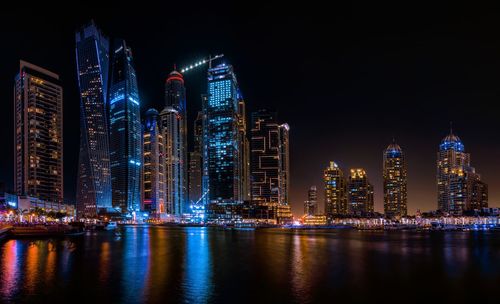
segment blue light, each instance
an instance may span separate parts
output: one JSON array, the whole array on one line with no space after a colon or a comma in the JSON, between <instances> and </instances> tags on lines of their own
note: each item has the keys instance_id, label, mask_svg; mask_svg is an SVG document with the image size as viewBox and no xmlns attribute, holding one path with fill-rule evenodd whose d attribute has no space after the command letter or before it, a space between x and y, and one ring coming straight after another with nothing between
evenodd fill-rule
<instances>
[{"instance_id":1,"label":"blue light","mask_svg":"<svg viewBox=\"0 0 500 304\"><path fill-rule=\"evenodd\" d=\"M137 100L130 96L128 96L128 99L134 103L134 104L139 105L139 104L138 100Z\"/></svg>"},{"instance_id":2,"label":"blue light","mask_svg":"<svg viewBox=\"0 0 500 304\"><path fill-rule=\"evenodd\" d=\"M125 98L124 94L119 94L121 95L118 95L111 100L110 103L111 104L112 104L116 102L124 99Z\"/></svg>"}]
</instances>

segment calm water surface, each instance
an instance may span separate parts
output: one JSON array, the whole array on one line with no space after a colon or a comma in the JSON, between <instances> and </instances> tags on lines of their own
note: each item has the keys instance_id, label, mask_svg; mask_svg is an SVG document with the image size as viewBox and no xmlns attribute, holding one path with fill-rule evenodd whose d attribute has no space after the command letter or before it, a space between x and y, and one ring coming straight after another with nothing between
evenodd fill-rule
<instances>
[{"instance_id":1,"label":"calm water surface","mask_svg":"<svg viewBox=\"0 0 500 304\"><path fill-rule=\"evenodd\" d=\"M450 232L444 233L329 231L304 231L294 232L277 229L250 231L223 231L207 228L121 227L122 236L118 238L111 232L92 233L76 240L10 240L0 244L0 302L62 302L67 300L91 303L279 303L412 303L421 302L434 303L438 301L448 303L500 303L500 232Z\"/></svg>"}]
</instances>

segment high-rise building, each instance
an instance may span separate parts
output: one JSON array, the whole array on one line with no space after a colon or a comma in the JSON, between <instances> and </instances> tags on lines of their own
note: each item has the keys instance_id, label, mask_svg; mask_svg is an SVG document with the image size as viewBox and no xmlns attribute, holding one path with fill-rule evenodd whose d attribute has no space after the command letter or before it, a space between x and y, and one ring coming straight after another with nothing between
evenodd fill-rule
<instances>
[{"instance_id":1,"label":"high-rise building","mask_svg":"<svg viewBox=\"0 0 500 304\"><path fill-rule=\"evenodd\" d=\"M210 204L241 204L244 198L242 186L241 159L241 148L239 126L239 93L237 81L231 65L221 64L208 70L208 98L204 103L203 111L204 119L203 145L204 149L203 156L204 186L208 192L206 201Z\"/></svg>"},{"instance_id":2,"label":"high-rise building","mask_svg":"<svg viewBox=\"0 0 500 304\"><path fill-rule=\"evenodd\" d=\"M157 110L153 109L149 109L145 115L143 138L143 188L143 201L142 210L150 212L154 218L160 218L166 213L165 202L166 189L165 176L165 158L164 139L159 127L159 114Z\"/></svg>"},{"instance_id":3,"label":"high-rise building","mask_svg":"<svg viewBox=\"0 0 500 304\"><path fill-rule=\"evenodd\" d=\"M286 122L278 126L278 138L279 144L278 148L279 158L279 196L278 201L280 205L289 205L290 203L289 193L290 187L290 171L289 148L289 135L290 127Z\"/></svg>"},{"instance_id":4,"label":"high-rise building","mask_svg":"<svg viewBox=\"0 0 500 304\"><path fill-rule=\"evenodd\" d=\"M238 136L239 150L240 168L239 170L241 178L240 179L240 186L242 193L242 200L250 200L251 196L250 164L250 143L247 136L246 104L240 91L238 89L238 110L237 114L238 118Z\"/></svg>"},{"instance_id":5,"label":"high-rise building","mask_svg":"<svg viewBox=\"0 0 500 304\"><path fill-rule=\"evenodd\" d=\"M438 199L438 209L452 215L462 215L465 210L479 209L483 207L487 207L488 191L487 185L481 181L480 175L476 173L474 168L470 166L470 154L465 152L465 148L459 137L455 135L450 131L450 134L445 137L441 142L437 156L437 177Z\"/></svg>"},{"instance_id":6,"label":"high-rise building","mask_svg":"<svg viewBox=\"0 0 500 304\"><path fill-rule=\"evenodd\" d=\"M24 61L20 61L20 70L15 78L14 93L14 165L15 169L14 184L17 195L29 196L53 203L63 203L63 92L58 75L45 69Z\"/></svg>"},{"instance_id":7,"label":"high-rise building","mask_svg":"<svg viewBox=\"0 0 500 304\"><path fill-rule=\"evenodd\" d=\"M308 198L304 203L304 214L309 216L313 216L317 214L318 213L317 196L317 187L312 185L308 191Z\"/></svg>"},{"instance_id":8,"label":"high-rise building","mask_svg":"<svg viewBox=\"0 0 500 304\"><path fill-rule=\"evenodd\" d=\"M174 70L169 75L166 80L165 89L166 112L168 117L173 116L168 120L165 132L167 147L167 155L166 159L167 163L167 191L174 192L170 194L173 200L172 203L174 214L179 216L188 211L188 186L187 182L188 176L187 145L187 120L186 97L186 91L182 74Z\"/></svg>"},{"instance_id":9,"label":"high-rise building","mask_svg":"<svg viewBox=\"0 0 500 304\"><path fill-rule=\"evenodd\" d=\"M372 214L374 211L374 196L373 186L369 183L367 175L365 170L361 168L350 169L350 175L348 181L348 210L349 214L361 216Z\"/></svg>"},{"instance_id":10,"label":"high-rise building","mask_svg":"<svg viewBox=\"0 0 500 304\"><path fill-rule=\"evenodd\" d=\"M399 216L407 216L407 173L405 156L399 145L393 142L383 151L383 172L384 204L384 211L385 215L390 217Z\"/></svg>"},{"instance_id":11,"label":"high-rise building","mask_svg":"<svg viewBox=\"0 0 500 304\"><path fill-rule=\"evenodd\" d=\"M76 57L78 81L80 93L80 145L78 169L77 198L77 207L78 217L95 217L100 210L109 210L112 206L111 178L108 133L107 98L109 63L109 41L92 22L76 32Z\"/></svg>"},{"instance_id":12,"label":"high-rise building","mask_svg":"<svg viewBox=\"0 0 500 304\"><path fill-rule=\"evenodd\" d=\"M196 120L195 118L193 131L194 135L194 146L193 151L189 153L189 181L188 185L189 189L189 200L191 204L195 203L199 201L202 195L202 157L203 123L203 113L199 111Z\"/></svg>"},{"instance_id":13,"label":"high-rise building","mask_svg":"<svg viewBox=\"0 0 500 304\"><path fill-rule=\"evenodd\" d=\"M276 113L268 110L260 110L252 113L251 118L251 191L252 201L257 204L270 203L278 203L280 198L279 188L280 190L280 154L279 125L277 122Z\"/></svg>"},{"instance_id":14,"label":"high-rise building","mask_svg":"<svg viewBox=\"0 0 500 304\"><path fill-rule=\"evenodd\" d=\"M347 189L346 180L343 172L339 166L332 160L329 165L324 171L324 175L323 176L324 180L325 198L325 214L330 221L333 217L341 215L345 215L348 213L347 198Z\"/></svg>"},{"instance_id":15,"label":"high-rise building","mask_svg":"<svg viewBox=\"0 0 500 304\"><path fill-rule=\"evenodd\" d=\"M140 103L136 75L134 67L131 49L126 44L124 40L119 39L114 42L112 50L109 96L110 134L110 153L112 184L112 203L114 208L118 208L125 216L133 216L140 210L141 200L140 190L141 186L142 144L142 127L140 117Z\"/></svg>"}]
</instances>

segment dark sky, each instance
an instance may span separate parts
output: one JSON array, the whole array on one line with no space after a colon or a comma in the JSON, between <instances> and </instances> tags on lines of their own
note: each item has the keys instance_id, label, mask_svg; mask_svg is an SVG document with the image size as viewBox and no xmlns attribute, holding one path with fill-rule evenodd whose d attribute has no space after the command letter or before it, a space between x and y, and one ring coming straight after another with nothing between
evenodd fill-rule
<instances>
[{"instance_id":1,"label":"dark sky","mask_svg":"<svg viewBox=\"0 0 500 304\"><path fill-rule=\"evenodd\" d=\"M21 58L60 74L64 87L64 161L65 198L74 199L79 138L78 111L79 100L75 70L74 31L92 18L107 35L124 38L133 49L143 112L153 105L159 109L163 106L164 80L175 62L180 66L211 54L224 53L228 61L233 64L249 111L270 106L278 111L280 120L291 125L291 198L295 214L301 214L308 186L315 185L322 189L322 171L332 159L345 168L364 167L375 188L375 209L382 212L382 152L394 136L407 155L409 180L409 211L436 209L435 177L437 149L440 141L449 131L449 122L453 121L454 130L471 154L472 164L489 185L491 206L500 206L500 161L500 140L497 109L500 93L500 10L494 7L452 6L381 5L379 1L372 6L342 4L324 7L310 3L292 7L266 5L239 7L211 1L207 4L187 3L179 7L165 1L160 4L148 4L144 1L127 4L94 4L89 1L72 1L70 6L58 5L56 11L49 5L30 6L23 2L23 8L2 8L0 15L1 46L0 51L0 131L3 147L0 151L0 179L12 187L13 163L13 82ZM190 118L201 108L200 95L205 89L205 72L201 70L185 74ZM321 211L323 194L320 190Z\"/></svg>"}]
</instances>

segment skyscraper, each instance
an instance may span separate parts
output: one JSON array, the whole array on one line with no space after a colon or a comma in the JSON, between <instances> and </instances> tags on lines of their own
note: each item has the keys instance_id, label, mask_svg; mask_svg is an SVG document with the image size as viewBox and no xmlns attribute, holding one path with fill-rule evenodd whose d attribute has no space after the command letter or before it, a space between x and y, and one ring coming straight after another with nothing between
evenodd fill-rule
<instances>
[{"instance_id":1,"label":"skyscraper","mask_svg":"<svg viewBox=\"0 0 500 304\"><path fill-rule=\"evenodd\" d=\"M188 187L187 183L188 175L187 146L187 120L186 97L186 91L182 74L174 70L169 75L166 80L165 89L165 99L167 112L171 113L176 112L175 116L176 122L170 121L171 126L176 127L165 129L168 146L172 144L172 148L167 147L167 152L172 153L167 155L166 159L168 163L167 170L171 170L171 179L167 179L167 185L168 191L176 191L172 194L174 211L175 215L181 215L187 211L188 204Z\"/></svg>"},{"instance_id":2,"label":"skyscraper","mask_svg":"<svg viewBox=\"0 0 500 304\"><path fill-rule=\"evenodd\" d=\"M203 113L199 111L196 120L195 118L193 131L194 135L194 146L193 151L189 153L189 181L188 185L189 189L189 199L190 203L195 203L201 198L202 194L202 157L203 123Z\"/></svg>"},{"instance_id":3,"label":"skyscraper","mask_svg":"<svg viewBox=\"0 0 500 304\"><path fill-rule=\"evenodd\" d=\"M280 189L280 156L279 125L276 118L276 113L266 110L260 110L251 114L251 187L252 201L257 204L270 203L278 203L280 198L279 187Z\"/></svg>"},{"instance_id":4,"label":"skyscraper","mask_svg":"<svg viewBox=\"0 0 500 304\"><path fill-rule=\"evenodd\" d=\"M334 161L330 161L329 166L324 170L324 174L323 176L324 180L325 198L325 214L330 221L333 217L341 215L345 215L348 213L347 198L347 189L346 180L343 172L339 167Z\"/></svg>"},{"instance_id":5,"label":"skyscraper","mask_svg":"<svg viewBox=\"0 0 500 304\"><path fill-rule=\"evenodd\" d=\"M138 88L131 50L126 44L124 40L119 39L114 42L112 50L110 83L109 94L110 124L110 153L112 184L112 203L114 208L119 208L123 215L132 216L140 210L141 200L140 190L141 186L142 144L142 128L140 118L140 105Z\"/></svg>"},{"instance_id":6,"label":"skyscraper","mask_svg":"<svg viewBox=\"0 0 500 304\"><path fill-rule=\"evenodd\" d=\"M363 216L368 215L374 212L374 195L373 186L369 183L367 175L365 170L361 168L351 169L350 174L348 181L348 212L353 215Z\"/></svg>"},{"instance_id":7,"label":"skyscraper","mask_svg":"<svg viewBox=\"0 0 500 304\"><path fill-rule=\"evenodd\" d=\"M157 110L153 109L149 109L146 113L145 117L143 139L143 203L142 210L149 211L154 218L160 218L166 212L165 203L166 188L165 179L165 158L164 140L159 127L159 114Z\"/></svg>"},{"instance_id":8,"label":"skyscraper","mask_svg":"<svg viewBox=\"0 0 500 304\"><path fill-rule=\"evenodd\" d=\"M168 106L160 113L161 129L162 135L164 139L165 151L165 172L166 194L166 203L167 213L180 217L185 212L186 192L184 174L184 163L182 160L182 145L181 132L183 121L180 117L179 113L174 107Z\"/></svg>"},{"instance_id":9,"label":"skyscraper","mask_svg":"<svg viewBox=\"0 0 500 304\"><path fill-rule=\"evenodd\" d=\"M45 201L59 203L63 203L63 91L57 74L27 62L20 60L20 71L15 78L14 93L14 148L14 161L15 173L14 180L15 192L19 195L26 195L35 197Z\"/></svg>"},{"instance_id":10,"label":"skyscraper","mask_svg":"<svg viewBox=\"0 0 500 304\"><path fill-rule=\"evenodd\" d=\"M237 80L231 65L221 64L208 70L208 98L204 104L203 112L204 116L204 173L206 177L204 184L208 191L207 200L209 204L238 204L242 202L244 197L242 186L240 150L241 148L239 132L239 96Z\"/></svg>"},{"instance_id":11,"label":"skyscraper","mask_svg":"<svg viewBox=\"0 0 500 304\"><path fill-rule=\"evenodd\" d=\"M241 176L240 182L240 186L242 193L242 200L250 200L251 196L250 164L250 143L247 136L246 104L239 89L238 91L238 114L237 112L238 120L238 134L239 150L240 167L239 171Z\"/></svg>"},{"instance_id":12,"label":"skyscraper","mask_svg":"<svg viewBox=\"0 0 500 304\"><path fill-rule=\"evenodd\" d=\"M304 203L304 214L309 216L313 216L317 214L318 213L317 196L317 187L312 185L308 191L308 198Z\"/></svg>"},{"instance_id":13,"label":"skyscraper","mask_svg":"<svg viewBox=\"0 0 500 304\"><path fill-rule=\"evenodd\" d=\"M290 127L286 122L278 126L278 138L279 144L278 148L279 162L279 196L278 201L280 205L289 205L290 201L289 195L290 185L290 170L289 147L289 135Z\"/></svg>"},{"instance_id":14,"label":"skyscraper","mask_svg":"<svg viewBox=\"0 0 500 304\"><path fill-rule=\"evenodd\" d=\"M407 173L405 156L400 146L393 142L384 150L383 157L383 172L384 204L384 211L385 215L390 217L399 216L407 216Z\"/></svg>"},{"instance_id":15,"label":"skyscraper","mask_svg":"<svg viewBox=\"0 0 500 304\"><path fill-rule=\"evenodd\" d=\"M106 103L108 84L109 56L109 41L97 28L93 22L76 32L76 57L78 81L80 92L80 146L78 170L77 197L77 211L79 217L95 217L100 210L106 210L112 207L111 178L108 133L108 120L106 108Z\"/></svg>"},{"instance_id":16,"label":"skyscraper","mask_svg":"<svg viewBox=\"0 0 500 304\"><path fill-rule=\"evenodd\" d=\"M450 130L450 134L445 137L441 142L437 156L437 177L438 199L438 209L453 215L462 215L463 211L482 208L487 206L488 189L486 184L481 181L480 175L476 173L474 168L470 166L470 154L465 152L465 148L459 137L455 135Z\"/></svg>"}]
</instances>

